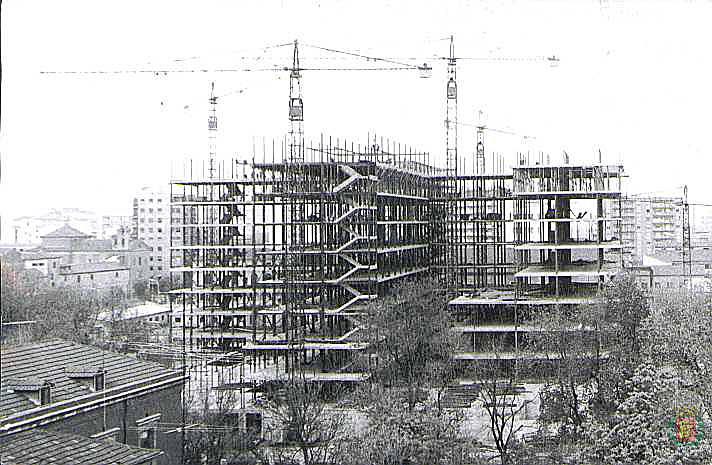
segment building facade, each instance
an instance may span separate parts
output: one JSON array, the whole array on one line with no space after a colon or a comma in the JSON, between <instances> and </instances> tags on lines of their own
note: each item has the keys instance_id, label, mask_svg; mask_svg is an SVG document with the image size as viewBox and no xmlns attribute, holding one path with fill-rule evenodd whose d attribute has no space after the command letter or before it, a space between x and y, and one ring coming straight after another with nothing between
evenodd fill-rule
<instances>
[{"instance_id":1,"label":"building facade","mask_svg":"<svg viewBox=\"0 0 712 465\"><path fill-rule=\"evenodd\" d=\"M162 189L158 188L144 187L135 195L133 202L132 231L133 238L143 241L150 249L148 271L149 277L153 279L165 278L169 277L170 259L171 227L171 214L170 195L167 188Z\"/></svg>"},{"instance_id":2,"label":"building facade","mask_svg":"<svg viewBox=\"0 0 712 465\"><path fill-rule=\"evenodd\" d=\"M86 290L107 291L114 286L120 288L128 295L132 295L137 283L149 280L149 260L151 249L144 243L127 235L128 227L122 227L109 239L96 239L66 224L59 228L43 235L41 246L19 253L25 268L39 271L53 285L67 285Z\"/></svg>"},{"instance_id":3,"label":"building facade","mask_svg":"<svg viewBox=\"0 0 712 465\"><path fill-rule=\"evenodd\" d=\"M630 196L621 198L620 202L615 202L611 204L613 214L622 218L620 236L623 243L627 263L640 264L644 256L648 256L681 248L682 238L683 199L672 197L647 197ZM613 225L609 225L609 235L618 236L617 231L613 229Z\"/></svg>"}]
</instances>

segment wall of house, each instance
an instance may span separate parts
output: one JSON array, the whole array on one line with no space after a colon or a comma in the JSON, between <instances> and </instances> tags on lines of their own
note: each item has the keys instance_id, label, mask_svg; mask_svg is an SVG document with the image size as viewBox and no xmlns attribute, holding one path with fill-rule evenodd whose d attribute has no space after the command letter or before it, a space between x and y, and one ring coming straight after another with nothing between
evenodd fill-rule
<instances>
[{"instance_id":1,"label":"wall of house","mask_svg":"<svg viewBox=\"0 0 712 465\"><path fill-rule=\"evenodd\" d=\"M92 290L100 292L107 291L114 287L121 287L128 296L131 290L129 286L130 278L130 270L124 269L122 270L115 270L86 273L68 274L57 276L56 281L58 285L70 286L84 290Z\"/></svg>"},{"instance_id":2,"label":"wall of house","mask_svg":"<svg viewBox=\"0 0 712 465\"><path fill-rule=\"evenodd\" d=\"M55 275L59 271L59 267L60 259L56 258L45 258L47 259L27 260L24 261L24 268L27 270L36 270L40 272L44 276L50 279L54 279Z\"/></svg>"},{"instance_id":3,"label":"wall of house","mask_svg":"<svg viewBox=\"0 0 712 465\"><path fill-rule=\"evenodd\" d=\"M45 428L52 431L72 433L89 436L114 428L120 428L116 438L119 442L135 446L140 446L139 433L136 421L161 412L160 423L166 423L179 424L182 420L181 400L182 396L182 386L176 386L139 397L126 400L119 403L85 412L49 425ZM165 434L165 428L153 432L155 439L155 447L164 451L165 455L158 460L159 465L179 465L181 461L181 433L177 432Z\"/></svg>"}]
</instances>

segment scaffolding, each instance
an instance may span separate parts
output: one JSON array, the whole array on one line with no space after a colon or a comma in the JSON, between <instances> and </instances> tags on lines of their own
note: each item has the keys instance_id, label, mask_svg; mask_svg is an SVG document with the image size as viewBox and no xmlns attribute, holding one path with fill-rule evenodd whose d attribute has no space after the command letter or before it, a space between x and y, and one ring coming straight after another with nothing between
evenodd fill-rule
<instances>
[{"instance_id":1,"label":"scaffolding","mask_svg":"<svg viewBox=\"0 0 712 465\"><path fill-rule=\"evenodd\" d=\"M223 352L238 351L245 356L239 363L249 363L246 377L254 381L264 381L299 372L313 378L337 381L362 380L369 361L359 319L365 305L400 280L428 273L433 260L430 240L434 218L429 206L439 186L426 154L381 139L381 144L356 145L323 138L316 144L307 147L302 140L299 161L294 163L292 140L263 145L260 155L254 152L252 160L234 160L216 165L212 179L188 164L184 178L171 182L174 240L171 250L172 271L180 276L181 288L171 291L174 312L182 322L172 340L185 342L188 351Z\"/></svg>"}]
</instances>

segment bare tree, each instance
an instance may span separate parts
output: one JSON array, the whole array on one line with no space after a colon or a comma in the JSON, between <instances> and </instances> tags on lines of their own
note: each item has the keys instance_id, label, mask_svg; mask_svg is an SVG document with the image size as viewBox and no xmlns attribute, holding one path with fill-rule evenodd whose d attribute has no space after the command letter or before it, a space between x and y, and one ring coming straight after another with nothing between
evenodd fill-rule
<instances>
[{"instance_id":1,"label":"bare tree","mask_svg":"<svg viewBox=\"0 0 712 465\"><path fill-rule=\"evenodd\" d=\"M264 412L273 428L283 432L282 441L273 442L270 453L282 462L294 461L299 455L299 462L308 465L332 463L340 456L340 448L347 430L344 416L328 408L326 400L339 397L340 392L338 388L334 390L320 384L297 378L293 378L284 382L283 388L270 392L268 398L264 404ZM261 460L265 460L263 454Z\"/></svg>"},{"instance_id":2,"label":"bare tree","mask_svg":"<svg viewBox=\"0 0 712 465\"><path fill-rule=\"evenodd\" d=\"M539 312L530 318L529 323L533 330L530 334L529 351L544 358L539 364L543 382L543 386L540 393L541 405L539 420L544 428L553 425L557 426L557 438L564 441L575 440L580 433L581 426L586 418L585 414L595 386L595 377L605 356L601 346L600 307L593 305L566 309L553 308L549 311Z\"/></svg>"},{"instance_id":3,"label":"bare tree","mask_svg":"<svg viewBox=\"0 0 712 465\"><path fill-rule=\"evenodd\" d=\"M447 296L439 290L441 288L435 280L406 281L396 286L387 296L368 305L365 323L369 343L378 356L378 365L373 371L374 379L386 385L400 385L405 387L409 407L412 411L422 394L423 389L432 385L445 385L454 372L453 356L458 346L457 335L451 331L452 324L447 309Z\"/></svg>"},{"instance_id":4,"label":"bare tree","mask_svg":"<svg viewBox=\"0 0 712 465\"><path fill-rule=\"evenodd\" d=\"M462 411L442 409L433 398L419 403L416 408L411 409L398 390L373 384L364 386L360 394L360 400L366 417L365 426L350 437L342 461L343 465L392 465L415 464L474 464L478 463L474 445L461 432L461 427L464 418Z\"/></svg>"},{"instance_id":5,"label":"bare tree","mask_svg":"<svg viewBox=\"0 0 712 465\"><path fill-rule=\"evenodd\" d=\"M493 341L492 351L495 355L495 359L482 360L478 361L473 368L474 376L481 389L479 398L489 420L489 430L501 461L502 465L514 464L514 450L516 446L516 436L523 427L523 423L517 424L526 408L527 404L532 401L522 399L519 391L517 373L513 366L501 359L499 354L503 352L501 346L497 341Z\"/></svg>"}]
</instances>

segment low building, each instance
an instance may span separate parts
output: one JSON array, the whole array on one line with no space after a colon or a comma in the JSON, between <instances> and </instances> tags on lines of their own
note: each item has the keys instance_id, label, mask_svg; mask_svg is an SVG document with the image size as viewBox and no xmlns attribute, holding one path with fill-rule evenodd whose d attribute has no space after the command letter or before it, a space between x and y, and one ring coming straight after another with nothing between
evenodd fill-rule
<instances>
[{"instance_id":1,"label":"low building","mask_svg":"<svg viewBox=\"0 0 712 465\"><path fill-rule=\"evenodd\" d=\"M57 285L62 285L74 287L82 290L93 291L100 293L105 293L113 289L121 289L127 295L131 293L130 282L130 269L126 266L117 263L105 262L98 263L80 263L60 266L56 281Z\"/></svg>"},{"instance_id":2,"label":"low building","mask_svg":"<svg viewBox=\"0 0 712 465\"><path fill-rule=\"evenodd\" d=\"M23 251L21 255L27 269L39 269L52 285L67 284L85 284L78 286L83 289L113 287L121 287L129 295L133 294L138 282L147 282L150 277L149 273L151 248L142 241L131 238L128 228L121 228L109 239L96 239L66 224L61 227L42 236L42 245L33 249ZM103 267L114 272L116 279L114 283L92 283L93 270ZM83 268L89 269L88 282L77 276L71 283L66 274L83 274ZM128 283L125 282L124 272L115 273L124 269L128 269ZM109 273L100 278L110 278ZM58 280L57 274L65 275Z\"/></svg>"},{"instance_id":3,"label":"low building","mask_svg":"<svg viewBox=\"0 0 712 465\"><path fill-rule=\"evenodd\" d=\"M163 454L149 453L148 462L129 462L138 464L149 463L160 465L179 464L181 460L181 434L159 431L162 424L178 425L182 419L182 394L185 378L180 372L167 369L157 364L87 346L65 341L52 341L4 348L1 362L2 378L0 385L0 445L0 450L13 444L32 432L46 431L50 434L75 434L88 439L112 438L118 443L146 449L159 449ZM67 462L66 463L107 463L103 462ZM39 435L39 439L44 440L47 436ZM16 462L21 464L33 462Z\"/></svg>"},{"instance_id":4,"label":"low building","mask_svg":"<svg viewBox=\"0 0 712 465\"><path fill-rule=\"evenodd\" d=\"M643 268L639 274L639 281L644 288L650 287L650 281L648 273L652 272L652 288L659 290L673 290L685 287L687 283L688 273L693 287L712 292L712 249L708 248L693 249L691 249L690 266L686 269L683 265L682 251L662 253L643 257Z\"/></svg>"},{"instance_id":5,"label":"low building","mask_svg":"<svg viewBox=\"0 0 712 465\"><path fill-rule=\"evenodd\" d=\"M163 305L149 302L125 309L110 311L103 311L97 315L97 328L104 339L115 336L111 333L116 331L129 333L124 341L131 341L135 342L143 339L157 341L168 338L171 326L171 310L169 305Z\"/></svg>"}]
</instances>

